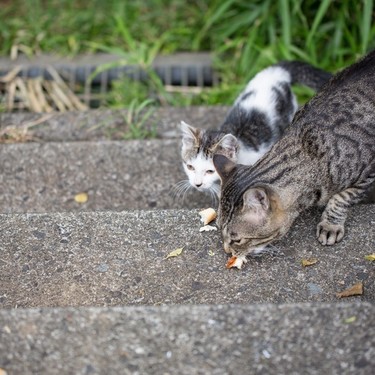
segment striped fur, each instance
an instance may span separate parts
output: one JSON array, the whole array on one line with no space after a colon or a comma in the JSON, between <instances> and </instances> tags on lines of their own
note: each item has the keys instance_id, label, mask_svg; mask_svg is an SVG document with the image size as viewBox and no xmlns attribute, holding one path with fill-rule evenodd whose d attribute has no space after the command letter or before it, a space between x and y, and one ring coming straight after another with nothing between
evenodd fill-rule
<instances>
[{"instance_id":1,"label":"striped fur","mask_svg":"<svg viewBox=\"0 0 375 375\"><path fill-rule=\"evenodd\" d=\"M234 255L241 255L253 252L282 237L289 229L294 221L303 210L314 205L326 205L317 229L317 238L322 245L331 245L341 240L344 235L344 227L348 208L359 201L375 181L375 50L358 62L338 74L308 103L297 112L292 123L283 136L261 160L252 167L238 166L219 154L214 157L214 163L222 181L221 196L219 208L219 222L222 232L225 250Z\"/></svg>"},{"instance_id":2,"label":"striped fur","mask_svg":"<svg viewBox=\"0 0 375 375\"><path fill-rule=\"evenodd\" d=\"M298 107L296 99L291 90L291 84L298 83L307 85L314 89L319 89L331 77L330 73L325 72L308 64L296 61L279 63L262 70L250 81L238 97L219 130L201 130L182 122L182 149L181 154L185 171L189 179L190 185L202 191L213 191L218 194L220 187L220 179L214 167L212 158L214 154L224 155L237 163L248 165L252 165L262 157L282 135L286 127L290 124Z\"/></svg>"}]
</instances>

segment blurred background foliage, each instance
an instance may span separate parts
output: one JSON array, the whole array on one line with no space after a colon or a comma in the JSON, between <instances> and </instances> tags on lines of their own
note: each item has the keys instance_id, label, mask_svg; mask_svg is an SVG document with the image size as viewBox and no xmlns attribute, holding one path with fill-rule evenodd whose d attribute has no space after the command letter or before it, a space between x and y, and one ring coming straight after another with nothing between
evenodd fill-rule
<instances>
[{"instance_id":1,"label":"blurred background foliage","mask_svg":"<svg viewBox=\"0 0 375 375\"><path fill-rule=\"evenodd\" d=\"M123 60L138 63L149 69L155 55L184 51L209 51L213 53L215 69L220 73L221 81L220 86L192 95L167 95L164 91L157 95L164 95L163 104L181 105L204 104L230 104L247 81L257 72L266 66L284 59L297 59L309 62L326 70L334 72L350 64L375 47L375 18L373 0L213 0L127 0L0 0L0 54L4 56L21 52L30 56L47 53L51 53L66 56L103 51L118 54ZM134 96L139 96L139 101L149 100L150 92L163 91L163 86L153 78L149 84L123 81L116 83L109 104L115 106L134 101ZM298 94L309 96L309 90L301 90ZM129 94L129 87L134 95Z\"/></svg>"}]
</instances>

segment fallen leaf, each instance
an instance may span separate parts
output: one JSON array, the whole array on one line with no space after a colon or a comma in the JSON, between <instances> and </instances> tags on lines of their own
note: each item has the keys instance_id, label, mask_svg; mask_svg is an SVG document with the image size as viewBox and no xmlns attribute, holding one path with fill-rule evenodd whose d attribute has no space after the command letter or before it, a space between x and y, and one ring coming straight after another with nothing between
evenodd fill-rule
<instances>
[{"instance_id":1,"label":"fallen leaf","mask_svg":"<svg viewBox=\"0 0 375 375\"><path fill-rule=\"evenodd\" d=\"M182 248L178 248L175 250L171 252L167 255L165 259L171 258L172 257L176 257L180 255L181 255L181 254L183 250L183 246Z\"/></svg>"},{"instance_id":2,"label":"fallen leaf","mask_svg":"<svg viewBox=\"0 0 375 375\"><path fill-rule=\"evenodd\" d=\"M210 231L217 231L217 227L215 227L210 225L206 225L202 227L199 230L199 232Z\"/></svg>"},{"instance_id":3,"label":"fallen leaf","mask_svg":"<svg viewBox=\"0 0 375 375\"><path fill-rule=\"evenodd\" d=\"M86 203L88 200L88 194L84 192L81 193L77 194L76 194L74 198L74 200L78 203Z\"/></svg>"},{"instance_id":4,"label":"fallen leaf","mask_svg":"<svg viewBox=\"0 0 375 375\"><path fill-rule=\"evenodd\" d=\"M357 283L351 287L343 291L336 294L337 297L340 298L358 295L362 295L363 293L363 284L364 283L361 282Z\"/></svg>"},{"instance_id":5,"label":"fallen leaf","mask_svg":"<svg viewBox=\"0 0 375 375\"><path fill-rule=\"evenodd\" d=\"M308 259L302 259L302 261L301 262L303 267L305 267L313 265L317 263L318 261L318 259L314 258L310 258Z\"/></svg>"},{"instance_id":6,"label":"fallen leaf","mask_svg":"<svg viewBox=\"0 0 375 375\"><path fill-rule=\"evenodd\" d=\"M371 261L375 261L375 253L373 254L372 254L365 256L365 259Z\"/></svg>"},{"instance_id":7,"label":"fallen leaf","mask_svg":"<svg viewBox=\"0 0 375 375\"><path fill-rule=\"evenodd\" d=\"M356 316L352 316L344 320L344 323L349 324L350 324L356 321Z\"/></svg>"}]
</instances>

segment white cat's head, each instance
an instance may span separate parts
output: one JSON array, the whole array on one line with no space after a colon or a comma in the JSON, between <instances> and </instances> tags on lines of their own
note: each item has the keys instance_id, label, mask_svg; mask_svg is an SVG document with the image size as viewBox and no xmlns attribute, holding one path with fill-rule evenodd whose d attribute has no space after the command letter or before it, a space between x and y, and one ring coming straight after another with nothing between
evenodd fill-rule
<instances>
[{"instance_id":1,"label":"white cat's head","mask_svg":"<svg viewBox=\"0 0 375 375\"><path fill-rule=\"evenodd\" d=\"M188 177L190 185L201 191L214 190L215 194L219 194L220 178L213 164L213 154L222 154L234 162L237 160L238 144L237 138L230 134L226 134L222 132L198 129L191 126L182 121L181 123L182 137L182 144L181 155L185 172Z\"/></svg>"}]
</instances>

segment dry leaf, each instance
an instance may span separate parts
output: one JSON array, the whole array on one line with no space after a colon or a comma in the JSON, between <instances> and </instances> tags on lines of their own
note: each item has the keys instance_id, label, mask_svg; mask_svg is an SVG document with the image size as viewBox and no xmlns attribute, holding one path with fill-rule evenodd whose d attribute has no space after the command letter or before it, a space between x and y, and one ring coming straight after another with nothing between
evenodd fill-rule
<instances>
[{"instance_id":1,"label":"dry leaf","mask_svg":"<svg viewBox=\"0 0 375 375\"><path fill-rule=\"evenodd\" d=\"M181 255L181 254L183 250L183 246L182 248L178 248L175 250L171 252L167 255L165 259L171 258L172 257L176 257L180 255Z\"/></svg>"},{"instance_id":2,"label":"dry leaf","mask_svg":"<svg viewBox=\"0 0 375 375\"><path fill-rule=\"evenodd\" d=\"M352 316L344 320L344 323L349 324L350 324L356 321L356 316Z\"/></svg>"},{"instance_id":3,"label":"dry leaf","mask_svg":"<svg viewBox=\"0 0 375 375\"><path fill-rule=\"evenodd\" d=\"M77 194L76 194L74 198L74 200L78 203L86 203L88 200L88 194L84 192L81 193Z\"/></svg>"},{"instance_id":4,"label":"dry leaf","mask_svg":"<svg viewBox=\"0 0 375 375\"><path fill-rule=\"evenodd\" d=\"M318 261L318 259L314 258L310 258L308 259L302 259L302 261L301 262L303 267L305 267L313 265L317 263Z\"/></svg>"},{"instance_id":5,"label":"dry leaf","mask_svg":"<svg viewBox=\"0 0 375 375\"><path fill-rule=\"evenodd\" d=\"M372 254L365 256L365 259L371 261L375 261L375 253L373 254Z\"/></svg>"},{"instance_id":6,"label":"dry leaf","mask_svg":"<svg viewBox=\"0 0 375 375\"><path fill-rule=\"evenodd\" d=\"M207 208L207 209L200 211L199 214L201 216L201 220L205 226L211 222L216 219L217 215L216 211L212 208Z\"/></svg>"},{"instance_id":7,"label":"dry leaf","mask_svg":"<svg viewBox=\"0 0 375 375\"><path fill-rule=\"evenodd\" d=\"M363 293L363 284L364 283L361 282L357 283L351 287L343 291L336 294L337 297L340 298L358 295L362 295Z\"/></svg>"},{"instance_id":8,"label":"dry leaf","mask_svg":"<svg viewBox=\"0 0 375 375\"><path fill-rule=\"evenodd\" d=\"M199 232L210 231L217 231L217 227L212 226L208 225L206 225L202 227L199 230Z\"/></svg>"}]
</instances>

